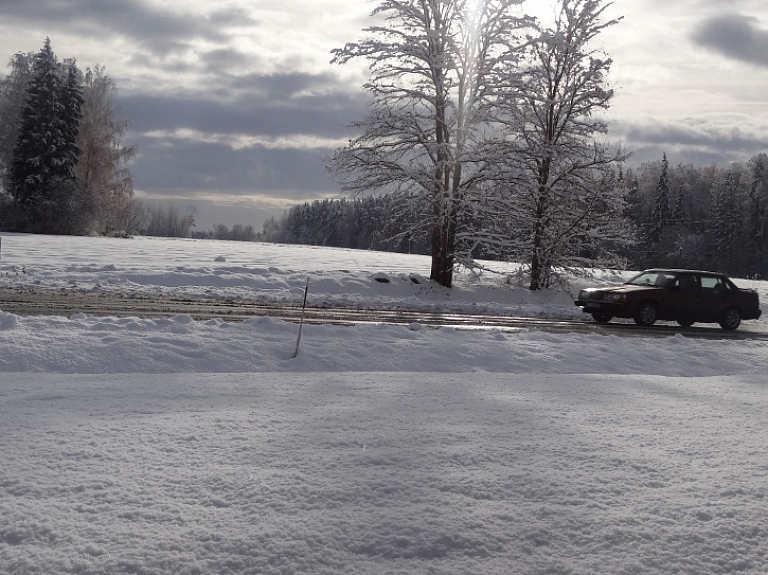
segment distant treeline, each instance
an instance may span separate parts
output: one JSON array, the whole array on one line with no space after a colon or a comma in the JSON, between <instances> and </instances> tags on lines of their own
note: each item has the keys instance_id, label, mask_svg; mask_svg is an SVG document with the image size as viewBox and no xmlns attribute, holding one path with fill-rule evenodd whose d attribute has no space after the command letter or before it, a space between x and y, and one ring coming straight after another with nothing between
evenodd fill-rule
<instances>
[{"instance_id":1,"label":"distant treeline","mask_svg":"<svg viewBox=\"0 0 768 575\"><path fill-rule=\"evenodd\" d=\"M635 173L626 173L626 216L638 227L640 240L627 255L630 266L636 269L657 266L668 266L716 270L738 277L766 276L768 272L768 154L758 154L746 163L734 163L724 168L687 165L670 166L665 155L661 161L645 164Z\"/></svg>"},{"instance_id":2,"label":"distant treeline","mask_svg":"<svg viewBox=\"0 0 768 575\"><path fill-rule=\"evenodd\" d=\"M205 231L193 231L190 236L197 239L211 239L237 241L258 241L259 237L252 225L245 226L238 224L234 225L231 229L225 224L216 224L213 230Z\"/></svg>"},{"instance_id":3,"label":"distant treeline","mask_svg":"<svg viewBox=\"0 0 768 575\"><path fill-rule=\"evenodd\" d=\"M273 217L264 223L263 231L257 239L267 242L312 245L409 253L428 254L429 248L425 238L416 237L405 230L414 230L414 222L421 221L418 209L406 208L387 195L348 199L342 198L338 200L325 199L293 206L278 219Z\"/></svg>"}]
</instances>

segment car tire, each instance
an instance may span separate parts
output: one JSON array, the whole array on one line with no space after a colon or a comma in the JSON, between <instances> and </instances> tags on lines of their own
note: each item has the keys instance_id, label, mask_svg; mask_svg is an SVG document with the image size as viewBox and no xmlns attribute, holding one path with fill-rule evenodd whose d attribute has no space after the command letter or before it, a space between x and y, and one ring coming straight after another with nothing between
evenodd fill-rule
<instances>
[{"instance_id":1,"label":"car tire","mask_svg":"<svg viewBox=\"0 0 768 575\"><path fill-rule=\"evenodd\" d=\"M729 331L736 330L739 326L741 322L741 317L740 313L738 309L733 307L726 310L720 322L719 323L722 329Z\"/></svg>"},{"instance_id":2,"label":"car tire","mask_svg":"<svg viewBox=\"0 0 768 575\"><path fill-rule=\"evenodd\" d=\"M681 326L685 328L691 327L695 322L691 320L685 319L683 320L677 320L677 323Z\"/></svg>"},{"instance_id":3,"label":"car tire","mask_svg":"<svg viewBox=\"0 0 768 575\"><path fill-rule=\"evenodd\" d=\"M609 314L597 312L592 312L591 314L594 320L599 323L604 324L608 323L612 320L613 316Z\"/></svg>"},{"instance_id":4,"label":"car tire","mask_svg":"<svg viewBox=\"0 0 768 575\"><path fill-rule=\"evenodd\" d=\"M656 321L658 313L655 303L650 301L647 301L640 304L634 317L635 324L645 327L651 327Z\"/></svg>"}]
</instances>

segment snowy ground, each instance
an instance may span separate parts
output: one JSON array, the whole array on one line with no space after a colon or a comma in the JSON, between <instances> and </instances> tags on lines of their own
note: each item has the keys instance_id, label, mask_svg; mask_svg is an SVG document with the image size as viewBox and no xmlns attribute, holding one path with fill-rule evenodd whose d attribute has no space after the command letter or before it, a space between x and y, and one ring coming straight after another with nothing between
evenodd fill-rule
<instances>
[{"instance_id":1,"label":"snowy ground","mask_svg":"<svg viewBox=\"0 0 768 575\"><path fill-rule=\"evenodd\" d=\"M165 574L403 573L482 574L766 573L768 526L768 344L755 341L697 340L679 336L656 339L537 332L475 332L379 326L305 326L299 356L292 359L298 326L264 317L237 324L177 318L18 317L0 311L0 573ZM461 275L453 292L411 281L429 271L424 257L313 248L184 240L71 238L2 235L0 284L83 290L146 291L253 300L299 301L308 275L314 302L452 309L480 309L535 316L579 316L567 292L532 296L504 274ZM755 288L767 302L765 282L737 282ZM573 290L593 280L573 280ZM600 279L619 281L623 273Z\"/></svg>"}]
</instances>

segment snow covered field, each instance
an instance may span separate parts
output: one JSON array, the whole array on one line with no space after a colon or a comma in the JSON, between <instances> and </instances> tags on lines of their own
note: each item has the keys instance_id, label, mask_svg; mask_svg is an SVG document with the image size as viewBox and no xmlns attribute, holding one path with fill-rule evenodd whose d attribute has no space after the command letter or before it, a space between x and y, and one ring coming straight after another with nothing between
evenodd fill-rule
<instances>
[{"instance_id":1,"label":"snow covered field","mask_svg":"<svg viewBox=\"0 0 768 575\"><path fill-rule=\"evenodd\" d=\"M176 318L19 317L0 311L0 573L165 574L403 573L482 574L766 573L768 562L768 343L757 341L697 340L680 335L655 339L518 331L477 332L379 326L305 326L299 356L292 360L298 326L267 318L231 323ZM299 302L308 275L312 303L383 304L434 309L479 309L531 316L579 317L568 293L529 294L505 274L461 275L451 292L424 283L430 264L425 257L314 248L190 240L71 238L3 234L0 256L0 284L101 291L158 292L222 298ZM764 309L768 297L765 282L736 282L759 290ZM595 280L573 280L573 290ZM625 274L606 274L605 280L619 281ZM765 320L748 324L765 330Z\"/></svg>"}]
</instances>

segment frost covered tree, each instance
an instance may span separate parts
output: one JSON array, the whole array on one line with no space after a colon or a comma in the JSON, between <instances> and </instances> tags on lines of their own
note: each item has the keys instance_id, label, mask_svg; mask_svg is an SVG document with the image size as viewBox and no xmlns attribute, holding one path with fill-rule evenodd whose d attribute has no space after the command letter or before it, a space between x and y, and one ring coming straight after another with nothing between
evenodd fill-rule
<instances>
[{"instance_id":1,"label":"frost covered tree","mask_svg":"<svg viewBox=\"0 0 768 575\"><path fill-rule=\"evenodd\" d=\"M81 153L76 169L77 180L89 199L93 210L93 227L103 233L126 228L135 208L133 197L133 180L126 163L135 155L136 148L122 145L128 122L119 118L120 109L113 100L117 89L115 83L105 72L103 67L97 66L92 69L87 69L84 77L82 119L79 125L77 140Z\"/></svg>"},{"instance_id":2,"label":"frost covered tree","mask_svg":"<svg viewBox=\"0 0 768 575\"><path fill-rule=\"evenodd\" d=\"M517 35L527 20L519 16L520 0L382 0L371 15L379 23L366 29L367 38L334 51L333 63L344 64L355 59L367 60L370 68L370 79L364 87L370 95L369 116L353 125L362 133L330 158L327 165L340 181L343 190L354 194L378 191L394 194L404 214L413 206L428 205L428 215L410 234L423 233L429 237L432 261L430 279L450 288L463 232L464 218L470 202L469 195L479 178L480 162L478 154L487 126L487 106L498 90L493 82L499 76L502 65L517 58Z\"/></svg>"},{"instance_id":3,"label":"frost covered tree","mask_svg":"<svg viewBox=\"0 0 768 575\"><path fill-rule=\"evenodd\" d=\"M21 229L28 231L67 233L81 207L75 200L77 189L74 169L80 152L75 142L82 103L82 90L78 81L78 72L73 62L65 68L61 66L51 48L50 39L46 39L44 46L35 56L25 103L22 110L20 126L11 164L9 187L19 213Z\"/></svg>"},{"instance_id":4,"label":"frost covered tree","mask_svg":"<svg viewBox=\"0 0 768 575\"><path fill-rule=\"evenodd\" d=\"M768 252L768 213L765 206L768 201L768 154L759 154L750 161L750 182L747 203L746 241L747 265L747 274L751 276L758 274L764 261L766 252Z\"/></svg>"},{"instance_id":5,"label":"frost covered tree","mask_svg":"<svg viewBox=\"0 0 768 575\"><path fill-rule=\"evenodd\" d=\"M12 162L14 149L17 143L21 120L21 115L28 89L34 57L34 53L17 53L11 59L9 65L11 71L0 83L0 186L3 192L8 192L10 166Z\"/></svg>"},{"instance_id":6,"label":"frost covered tree","mask_svg":"<svg viewBox=\"0 0 768 575\"><path fill-rule=\"evenodd\" d=\"M735 170L731 169L727 173L724 183L720 186L715 213L715 220L713 225L715 254L724 258L725 268L729 274L733 273L734 261L734 245L740 232L740 221L739 204L737 196L739 185L739 178Z\"/></svg>"},{"instance_id":7,"label":"frost covered tree","mask_svg":"<svg viewBox=\"0 0 768 575\"><path fill-rule=\"evenodd\" d=\"M62 133L62 146L59 151L60 161L60 177L72 182L76 182L76 175L75 170L81 154L81 149L76 143L83 114L82 110L84 102L83 89L80 81L81 75L75 61L71 60L66 64L62 83L59 93L61 104L61 116L60 120Z\"/></svg>"},{"instance_id":8,"label":"frost covered tree","mask_svg":"<svg viewBox=\"0 0 768 575\"><path fill-rule=\"evenodd\" d=\"M683 218L685 197L685 193L683 184L678 185L678 191L675 202L675 206L672 212L671 219L679 223Z\"/></svg>"},{"instance_id":9,"label":"frost covered tree","mask_svg":"<svg viewBox=\"0 0 768 575\"><path fill-rule=\"evenodd\" d=\"M642 251L626 252L634 268L663 266L713 269L739 277L768 275L768 212L766 208L768 193L768 155L759 153L746 163L736 162L727 167L682 165L668 166L668 176L671 188L678 190L675 208L659 243L645 243ZM649 230L652 226L663 162L657 161L642 165L638 171L638 195L640 208L632 217L637 225Z\"/></svg>"},{"instance_id":10,"label":"frost covered tree","mask_svg":"<svg viewBox=\"0 0 768 575\"><path fill-rule=\"evenodd\" d=\"M504 104L499 110L499 118L506 123L506 139L500 163L507 171L507 208L499 210L513 215L512 225L519 230L517 249L529 263L531 291L549 287L554 280L555 269L601 265L618 265L617 247L632 237L624 216L624 186L618 185L616 165L625 158L620 150L613 152L605 141L608 126L599 114L608 109L613 93L606 83L612 60L592 47L593 41L604 30L620 20L602 21L605 8L600 0L559 0L554 23L529 39L521 84L517 85L516 66L508 72L514 81L506 92Z\"/></svg>"},{"instance_id":11,"label":"frost covered tree","mask_svg":"<svg viewBox=\"0 0 768 575\"><path fill-rule=\"evenodd\" d=\"M128 122L119 118L120 109L114 102L115 84L100 66L81 74L72 58L59 65L50 47L50 40L46 44L40 54L16 54L10 61L11 73L0 82L0 200L3 204L0 210L0 226L6 229L36 229L43 225L46 231L65 233L81 232L88 228L104 233L114 229L128 229L139 206L133 198L132 178L126 163L135 155L135 148L121 144ZM36 136L20 143L20 130L31 109L37 110L27 121L26 129L34 129L34 121L44 120L45 103L40 102L40 79L33 80L33 68L42 55L52 72L48 77L58 88L53 104L58 111L58 123L53 131L36 128L40 134L51 134L47 141L56 145L35 151L43 139ZM18 194L12 194L12 168L15 152L19 153L17 171L35 167L39 160L41 169L37 175L29 174L16 187ZM27 198L34 188L36 195L31 204ZM24 160L24 154L32 154L33 161ZM57 165L55 174L45 166ZM52 84L47 89L51 94L53 89Z\"/></svg>"}]
</instances>

